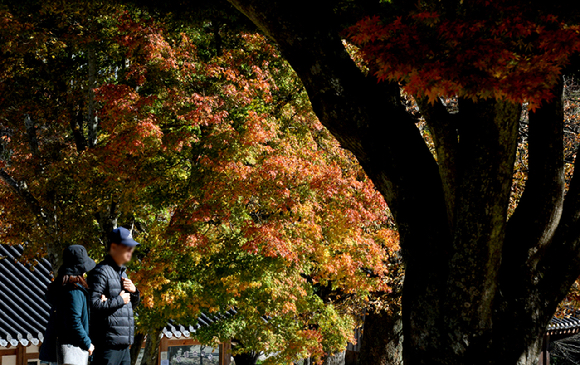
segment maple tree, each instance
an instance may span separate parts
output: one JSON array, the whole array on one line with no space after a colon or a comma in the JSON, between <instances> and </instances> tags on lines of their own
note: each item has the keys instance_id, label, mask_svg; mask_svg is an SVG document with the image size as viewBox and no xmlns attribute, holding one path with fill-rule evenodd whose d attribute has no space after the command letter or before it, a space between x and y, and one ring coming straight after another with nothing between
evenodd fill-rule
<instances>
[{"instance_id":1,"label":"maple tree","mask_svg":"<svg viewBox=\"0 0 580 365\"><path fill-rule=\"evenodd\" d=\"M302 86L292 70L263 35L234 31L217 46L215 29L208 33L203 22L183 29L170 18L154 19L146 12L126 6L84 7L75 2L59 3L46 2L2 7L1 17L5 56L1 63L3 148L2 173L2 238L9 243L25 243L28 258L45 251L56 269L62 247L72 243L84 243L95 258L102 256L106 232L118 222L133 226L143 244L141 257L130 269L142 292L144 304L139 313L139 327L148 333L148 361L154 360L159 328L171 320L193 323L198 312L223 313L235 308L236 314L195 335L207 343L234 338L241 344L235 351L278 352L270 361L291 360L309 356L319 359L332 352L341 351L352 337L358 316L371 297L376 307L388 305L392 285L388 275L400 275L397 266L386 261L397 250L398 238L389 220L386 205L352 155L343 150L315 118Z\"/></svg>"},{"instance_id":2,"label":"maple tree","mask_svg":"<svg viewBox=\"0 0 580 365\"><path fill-rule=\"evenodd\" d=\"M188 323L201 310L211 313L223 313L234 308L237 314L222 319L196 335L208 342L233 338L241 344L237 351L277 353L269 362L296 360L300 357L320 358L326 353L341 351L352 338L355 318L372 292L390 290L387 280L386 254L396 252L397 236L389 229L384 202L353 158L339 147L313 116L300 85L287 65L261 35L240 33L241 47L224 50L221 56L206 62L199 60L196 48L188 41L197 34L181 34L178 42L169 49L170 38L149 36L150 25L142 38L135 36L135 28L142 27L141 22L132 25L131 49L146 50L153 42L157 47L139 54L147 62L133 62L128 74L135 75L142 90L155 90L154 94L138 92L124 85L103 85L98 92L106 114L102 115L103 129L112 128L110 142L103 152L117 157L105 160L111 170L118 171L131 157L122 153L155 155L155 164L173 166L164 176L168 181L145 184L157 194L171 186L181 196L162 200L166 210L157 212L147 235L147 253L136 270L135 278L141 285L146 310L140 312L140 320L153 329L164 325L168 318ZM167 87L168 74L162 82L149 76L159 66L180 77L179 88ZM135 136L141 143L134 143L136 150L116 150L134 130L146 132ZM142 171L124 168L120 178L134 182ZM166 49L164 56L156 52L158 48ZM125 139L120 144L113 134Z\"/></svg>"}]
</instances>

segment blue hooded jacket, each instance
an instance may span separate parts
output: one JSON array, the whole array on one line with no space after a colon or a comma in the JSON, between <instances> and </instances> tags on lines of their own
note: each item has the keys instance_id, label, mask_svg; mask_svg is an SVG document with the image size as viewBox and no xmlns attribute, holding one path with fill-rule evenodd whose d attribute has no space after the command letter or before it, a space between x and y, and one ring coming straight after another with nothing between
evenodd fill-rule
<instances>
[{"instance_id":1,"label":"blue hooded jacket","mask_svg":"<svg viewBox=\"0 0 580 365\"><path fill-rule=\"evenodd\" d=\"M59 325L57 331L58 342L61 344L70 344L81 348L85 350L89 350L91 344L91 340L89 336L89 315L90 311L88 303L89 293L87 289L77 284L73 285L66 285L63 289L56 308Z\"/></svg>"}]
</instances>

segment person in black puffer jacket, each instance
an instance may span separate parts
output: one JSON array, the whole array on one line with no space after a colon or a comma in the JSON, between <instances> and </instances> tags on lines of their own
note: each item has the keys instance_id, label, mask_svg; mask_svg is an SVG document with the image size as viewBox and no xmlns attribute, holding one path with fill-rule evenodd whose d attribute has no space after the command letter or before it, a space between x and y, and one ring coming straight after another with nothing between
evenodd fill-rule
<instances>
[{"instance_id":1,"label":"person in black puffer jacket","mask_svg":"<svg viewBox=\"0 0 580 365\"><path fill-rule=\"evenodd\" d=\"M134 284L127 276L124 264L130 261L134 248L139 244L132 239L131 231L121 227L113 230L109 236L108 254L104 260L95 267L89 274L89 285L91 292L90 298L92 311L91 320L91 336L94 340L96 349L93 355L92 365L131 365L129 346L133 344L134 336L134 324L133 309L140 303L140 295Z\"/></svg>"}]
</instances>

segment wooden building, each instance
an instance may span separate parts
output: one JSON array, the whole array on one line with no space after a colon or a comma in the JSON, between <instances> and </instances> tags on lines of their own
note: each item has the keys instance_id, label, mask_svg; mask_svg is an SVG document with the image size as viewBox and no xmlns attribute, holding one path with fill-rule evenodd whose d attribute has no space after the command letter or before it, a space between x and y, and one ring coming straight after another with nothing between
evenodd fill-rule
<instances>
[{"instance_id":1,"label":"wooden building","mask_svg":"<svg viewBox=\"0 0 580 365\"><path fill-rule=\"evenodd\" d=\"M575 311L567 318L552 318L551 322L549 325L543 340L542 351L539 360L539 365L550 365L550 342L561 340L580 333L580 311Z\"/></svg>"}]
</instances>

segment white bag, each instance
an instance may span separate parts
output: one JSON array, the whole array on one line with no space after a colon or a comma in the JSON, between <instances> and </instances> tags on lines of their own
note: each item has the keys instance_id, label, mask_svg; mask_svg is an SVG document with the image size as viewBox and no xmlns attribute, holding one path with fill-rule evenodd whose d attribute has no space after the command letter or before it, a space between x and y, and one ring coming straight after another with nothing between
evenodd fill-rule
<instances>
[{"instance_id":1,"label":"white bag","mask_svg":"<svg viewBox=\"0 0 580 365\"><path fill-rule=\"evenodd\" d=\"M57 361L58 365L88 365L89 352L78 347L70 344L60 344L60 342L57 346Z\"/></svg>"}]
</instances>

